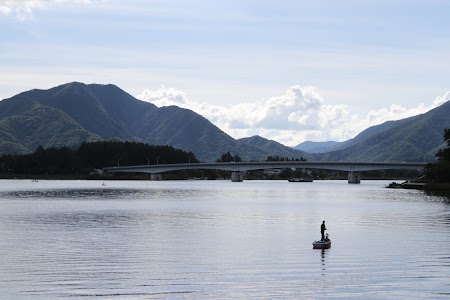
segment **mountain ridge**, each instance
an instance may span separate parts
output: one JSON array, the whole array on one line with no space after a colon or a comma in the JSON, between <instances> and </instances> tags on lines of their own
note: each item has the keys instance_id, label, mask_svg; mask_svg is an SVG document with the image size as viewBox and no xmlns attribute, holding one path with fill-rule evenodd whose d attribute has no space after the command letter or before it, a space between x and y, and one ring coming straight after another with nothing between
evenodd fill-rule
<instances>
[{"instance_id":1,"label":"mountain ridge","mask_svg":"<svg viewBox=\"0 0 450 300\"><path fill-rule=\"evenodd\" d=\"M238 139L238 141L251 145L256 146L266 151L268 156L278 156L281 158L298 159L302 158L308 160L315 160L316 158L311 154L301 150L291 148L284 145L275 141L267 139L257 135L245 138Z\"/></svg>"},{"instance_id":2,"label":"mountain ridge","mask_svg":"<svg viewBox=\"0 0 450 300\"><path fill-rule=\"evenodd\" d=\"M301 157L310 160L355 160L374 161L433 160L435 152L444 145L443 130L450 127L450 101L424 114L396 121L390 121L365 129L353 139L338 143L329 142L327 153L310 153L285 146L277 142L257 136L240 139L234 139L204 117L188 109L172 106L158 108L153 104L139 100L114 85L86 84L78 82L71 82L46 90L35 89L20 93L10 98L0 101L0 153L20 154L33 152L39 145L47 147L66 145L73 147L82 140L107 140L114 139L160 145L169 145L187 151L193 152L200 161L214 161L227 152L238 155L244 160L263 160L270 156L297 158Z\"/></svg>"},{"instance_id":3,"label":"mountain ridge","mask_svg":"<svg viewBox=\"0 0 450 300\"><path fill-rule=\"evenodd\" d=\"M90 140L103 139L117 139L140 142L158 145L170 145L187 151L191 151L202 161L215 161L222 154L229 151L248 160L258 160L265 159L266 152L260 148L237 141L225 133L202 116L190 110L181 108L175 106L159 108L152 104L135 98L114 85L87 84L76 82L71 82L46 90L34 89L0 101L0 121L4 121L0 129L4 138L2 142L4 148L0 147L0 153L28 153L33 151L40 145L52 147L64 144L64 139L61 132L52 127L41 127L33 125L43 130L32 132L26 131L21 135L9 125L7 118L20 116L30 111L34 102L42 106L52 108L54 113L65 117L44 115L40 117L43 124L52 124L52 118L59 120L62 128L76 124L78 130L72 131L77 137L72 137L72 140L86 138ZM37 122L36 117L33 122Z\"/></svg>"},{"instance_id":4,"label":"mountain ridge","mask_svg":"<svg viewBox=\"0 0 450 300\"><path fill-rule=\"evenodd\" d=\"M450 127L450 101L423 114L396 121L389 121L379 125L370 127L351 140L347 141L347 146L338 150L321 154L317 157L322 160L359 160L384 161L434 161L436 150L445 147L445 142L443 137L444 129ZM367 134L368 130L372 134Z\"/></svg>"}]
</instances>

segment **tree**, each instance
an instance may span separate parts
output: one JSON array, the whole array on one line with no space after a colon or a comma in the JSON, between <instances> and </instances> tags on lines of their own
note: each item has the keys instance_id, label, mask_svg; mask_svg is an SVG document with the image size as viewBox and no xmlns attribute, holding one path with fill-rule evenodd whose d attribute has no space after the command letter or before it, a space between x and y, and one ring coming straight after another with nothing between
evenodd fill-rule
<instances>
[{"instance_id":1,"label":"tree","mask_svg":"<svg viewBox=\"0 0 450 300\"><path fill-rule=\"evenodd\" d=\"M281 157L277 155L278 156L271 156L269 155L266 160L267 161L305 161L307 160L302 157L298 158Z\"/></svg>"},{"instance_id":2,"label":"tree","mask_svg":"<svg viewBox=\"0 0 450 300\"><path fill-rule=\"evenodd\" d=\"M447 148L441 149L437 152L436 156L438 161L450 161L450 129L448 128L447 127L444 131L444 138L446 142L447 146Z\"/></svg>"},{"instance_id":3,"label":"tree","mask_svg":"<svg viewBox=\"0 0 450 300\"><path fill-rule=\"evenodd\" d=\"M221 158L216 161L217 162L242 162L241 156L235 155L234 156L229 152L226 153L222 154Z\"/></svg>"},{"instance_id":4,"label":"tree","mask_svg":"<svg viewBox=\"0 0 450 300\"><path fill-rule=\"evenodd\" d=\"M450 182L450 129L446 128L444 131L444 138L447 144L447 148L441 149L436 154L437 161L433 164L429 164L425 169L426 177L432 180L440 182Z\"/></svg>"}]
</instances>

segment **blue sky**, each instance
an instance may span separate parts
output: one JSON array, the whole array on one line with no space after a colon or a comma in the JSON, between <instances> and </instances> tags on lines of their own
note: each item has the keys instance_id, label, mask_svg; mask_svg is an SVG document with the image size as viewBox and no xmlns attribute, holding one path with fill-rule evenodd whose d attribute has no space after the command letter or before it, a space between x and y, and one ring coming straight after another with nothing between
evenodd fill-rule
<instances>
[{"instance_id":1,"label":"blue sky","mask_svg":"<svg viewBox=\"0 0 450 300\"><path fill-rule=\"evenodd\" d=\"M175 104L198 112L235 138L258 134L290 146L305 141L347 140L369 126L425 112L450 99L450 50L450 1L429 0L425 1L300 1L239 1L170 0L163 1L63 0L0 1L0 97L4 99L23 91L35 88L45 89L71 81L90 83L113 83L140 99L160 105Z\"/></svg>"}]
</instances>

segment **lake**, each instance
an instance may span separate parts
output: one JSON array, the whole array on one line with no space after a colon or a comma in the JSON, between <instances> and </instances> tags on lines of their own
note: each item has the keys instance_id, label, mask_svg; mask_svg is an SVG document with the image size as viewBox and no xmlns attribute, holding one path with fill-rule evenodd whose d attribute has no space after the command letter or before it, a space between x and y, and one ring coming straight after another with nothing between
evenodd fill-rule
<instances>
[{"instance_id":1,"label":"lake","mask_svg":"<svg viewBox=\"0 0 450 300\"><path fill-rule=\"evenodd\" d=\"M239 183L224 181L104 181L65 181L0 180L0 298L9 299L308 299L448 299L450 295L450 205L447 197L428 195L422 191L384 188L388 181L363 181L359 184L349 184L345 181L315 181L311 183L290 183L286 181L246 181ZM333 244L329 250L313 250L311 242L320 238L321 220L325 220Z\"/></svg>"}]
</instances>

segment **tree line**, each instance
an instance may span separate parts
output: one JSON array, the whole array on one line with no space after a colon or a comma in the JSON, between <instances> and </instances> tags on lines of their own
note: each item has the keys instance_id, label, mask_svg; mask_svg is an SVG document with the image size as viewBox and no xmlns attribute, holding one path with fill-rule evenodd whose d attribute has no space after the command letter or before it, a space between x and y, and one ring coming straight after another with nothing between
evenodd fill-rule
<instances>
[{"instance_id":1,"label":"tree line","mask_svg":"<svg viewBox=\"0 0 450 300\"><path fill-rule=\"evenodd\" d=\"M220 158L215 161L217 162L242 162L242 158L238 155L232 155L229 151L227 152L222 154ZM297 158L282 157L278 156L279 155L273 156L269 155L265 161L307 161L303 157Z\"/></svg>"},{"instance_id":2,"label":"tree line","mask_svg":"<svg viewBox=\"0 0 450 300\"><path fill-rule=\"evenodd\" d=\"M192 152L188 152L169 146L151 145L142 143L132 142L102 141L100 142L83 142L78 149L74 150L67 147L45 149L40 145L34 153L22 155L2 155L0 158L0 172L4 174L27 174L31 175L38 174L58 175L79 174L86 174L96 169L115 166L154 164L199 162Z\"/></svg>"}]
</instances>

